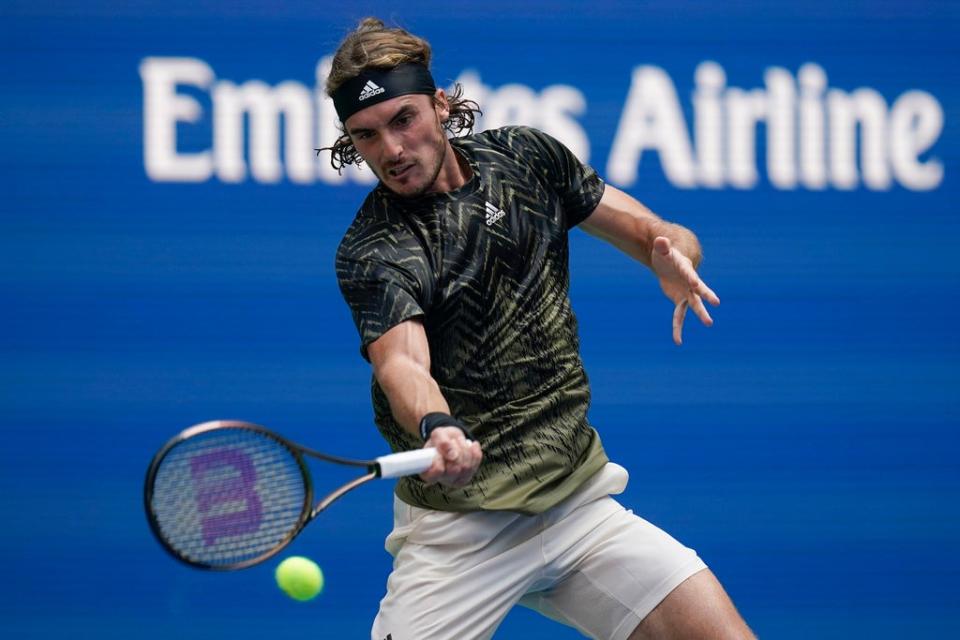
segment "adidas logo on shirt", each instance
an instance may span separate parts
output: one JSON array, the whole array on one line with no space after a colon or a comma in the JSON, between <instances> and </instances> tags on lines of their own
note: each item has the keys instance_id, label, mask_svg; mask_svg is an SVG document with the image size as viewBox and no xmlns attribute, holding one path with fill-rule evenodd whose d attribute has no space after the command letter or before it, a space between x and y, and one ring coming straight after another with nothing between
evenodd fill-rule
<instances>
[{"instance_id":1,"label":"adidas logo on shirt","mask_svg":"<svg viewBox=\"0 0 960 640\"><path fill-rule=\"evenodd\" d=\"M486 225L491 226L506 215L504 211L496 207L489 202L485 202L486 216Z\"/></svg>"},{"instance_id":2,"label":"adidas logo on shirt","mask_svg":"<svg viewBox=\"0 0 960 640\"><path fill-rule=\"evenodd\" d=\"M368 81L365 85L358 99L360 102L376 95L383 93L386 90L372 81Z\"/></svg>"}]
</instances>

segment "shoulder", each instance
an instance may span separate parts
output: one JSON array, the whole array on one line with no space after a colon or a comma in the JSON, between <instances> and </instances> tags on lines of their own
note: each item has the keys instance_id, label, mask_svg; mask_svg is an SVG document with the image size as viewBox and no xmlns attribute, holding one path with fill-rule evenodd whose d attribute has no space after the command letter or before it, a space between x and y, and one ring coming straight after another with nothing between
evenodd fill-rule
<instances>
[{"instance_id":1,"label":"shoulder","mask_svg":"<svg viewBox=\"0 0 960 640\"><path fill-rule=\"evenodd\" d=\"M378 189L374 189L365 199L343 236L337 250L337 260L355 258L372 253L381 253L392 245L396 245L398 238L408 232L402 219L402 215Z\"/></svg>"},{"instance_id":2,"label":"shoulder","mask_svg":"<svg viewBox=\"0 0 960 640\"><path fill-rule=\"evenodd\" d=\"M465 147L478 147L482 146L497 148L504 151L521 152L531 146L548 142L556 143L555 139L543 132L532 127L516 125L511 125L485 131L456 139L457 143Z\"/></svg>"},{"instance_id":3,"label":"shoulder","mask_svg":"<svg viewBox=\"0 0 960 640\"><path fill-rule=\"evenodd\" d=\"M530 126L506 126L496 129L488 130L472 136L473 144L485 145L486 153L498 156L500 160L509 159L518 165L532 169L537 173L556 173L573 163L575 158L568 148L560 141L549 134ZM482 158L485 150L476 150L475 155Z\"/></svg>"},{"instance_id":4,"label":"shoulder","mask_svg":"<svg viewBox=\"0 0 960 640\"><path fill-rule=\"evenodd\" d=\"M552 167L560 163L564 157L563 146L551 136L537 129L526 126L506 126L457 139L455 145L475 162L500 171L511 171L525 175L531 172L535 175L548 174L552 172Z\"/></svg>"},{"instance_id":5,"label":"shoulder","mask_svg":"<svg viewBox=\"0 0 960 640\"><path fill-rule=\"evenodd\" d=\"M411 214L378 189L374 189L368 196L341 240L336 252L335 267L340 279L349 279L374 270L387 269L419 274L418 278L426 277L430 270L431 261L423 236Z\"/></svg>"}]
</instances>

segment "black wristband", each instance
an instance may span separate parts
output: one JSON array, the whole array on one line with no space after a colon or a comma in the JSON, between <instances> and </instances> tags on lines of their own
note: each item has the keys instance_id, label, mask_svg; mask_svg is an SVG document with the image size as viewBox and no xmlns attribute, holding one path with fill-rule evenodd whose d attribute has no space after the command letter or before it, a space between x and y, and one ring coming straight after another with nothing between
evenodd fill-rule
<instances>
[{"instance_id":1,"label":"black wristband","mask_svg":"<svg viewBox=\"0 0 960 640\"><path fill-rule=\"evenodd\" d=\"M428 440L432 431L437 428L442 427L455 427L460 429L468 440L473 440L472 435L465 425L460 421L452 416L441 412L434 412L424 415L419 424L420 435L424 441Z\"/></svg>"}]
</instances>

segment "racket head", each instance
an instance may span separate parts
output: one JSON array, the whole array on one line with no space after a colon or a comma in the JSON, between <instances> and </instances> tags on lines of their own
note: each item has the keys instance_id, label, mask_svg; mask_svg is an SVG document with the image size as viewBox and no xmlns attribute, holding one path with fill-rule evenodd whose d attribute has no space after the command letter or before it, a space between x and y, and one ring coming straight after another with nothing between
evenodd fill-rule
<instances>
[{"instance_id":1,"label":"racket head","mask_svg":"<svg viewBox=\"0 0 960 640\"><path fill-rule=\"evenodd\" d=\"M215 570L233 570L248 567L270 558L292 541L310 519L313 499L313 486L303 457L295 446L262 426L240 421L217 420L193 426L167 442L154 457L147 471L144 489L145 510L152 531L163 547L177 559L194 567Z\"/></svg>"}]
</instances>

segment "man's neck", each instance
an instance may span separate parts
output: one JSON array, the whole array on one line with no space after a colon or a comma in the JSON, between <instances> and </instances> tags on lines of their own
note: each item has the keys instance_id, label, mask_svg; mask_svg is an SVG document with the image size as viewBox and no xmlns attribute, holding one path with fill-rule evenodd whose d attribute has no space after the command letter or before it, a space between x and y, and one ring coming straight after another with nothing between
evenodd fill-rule
<instances>
[{"instance_id":1,"label":"man's neck","mask_svg":"<svg viewBox=\"0 0 960 640\"><path fill-rule=\"evenodd\" d=\"M446 143L446 150L441 167L433 186L427 191L433 193L445 193L461 188L472 176L472 170L469 164L453 147L447 139Z\"/></svg>"}]
</instances>

